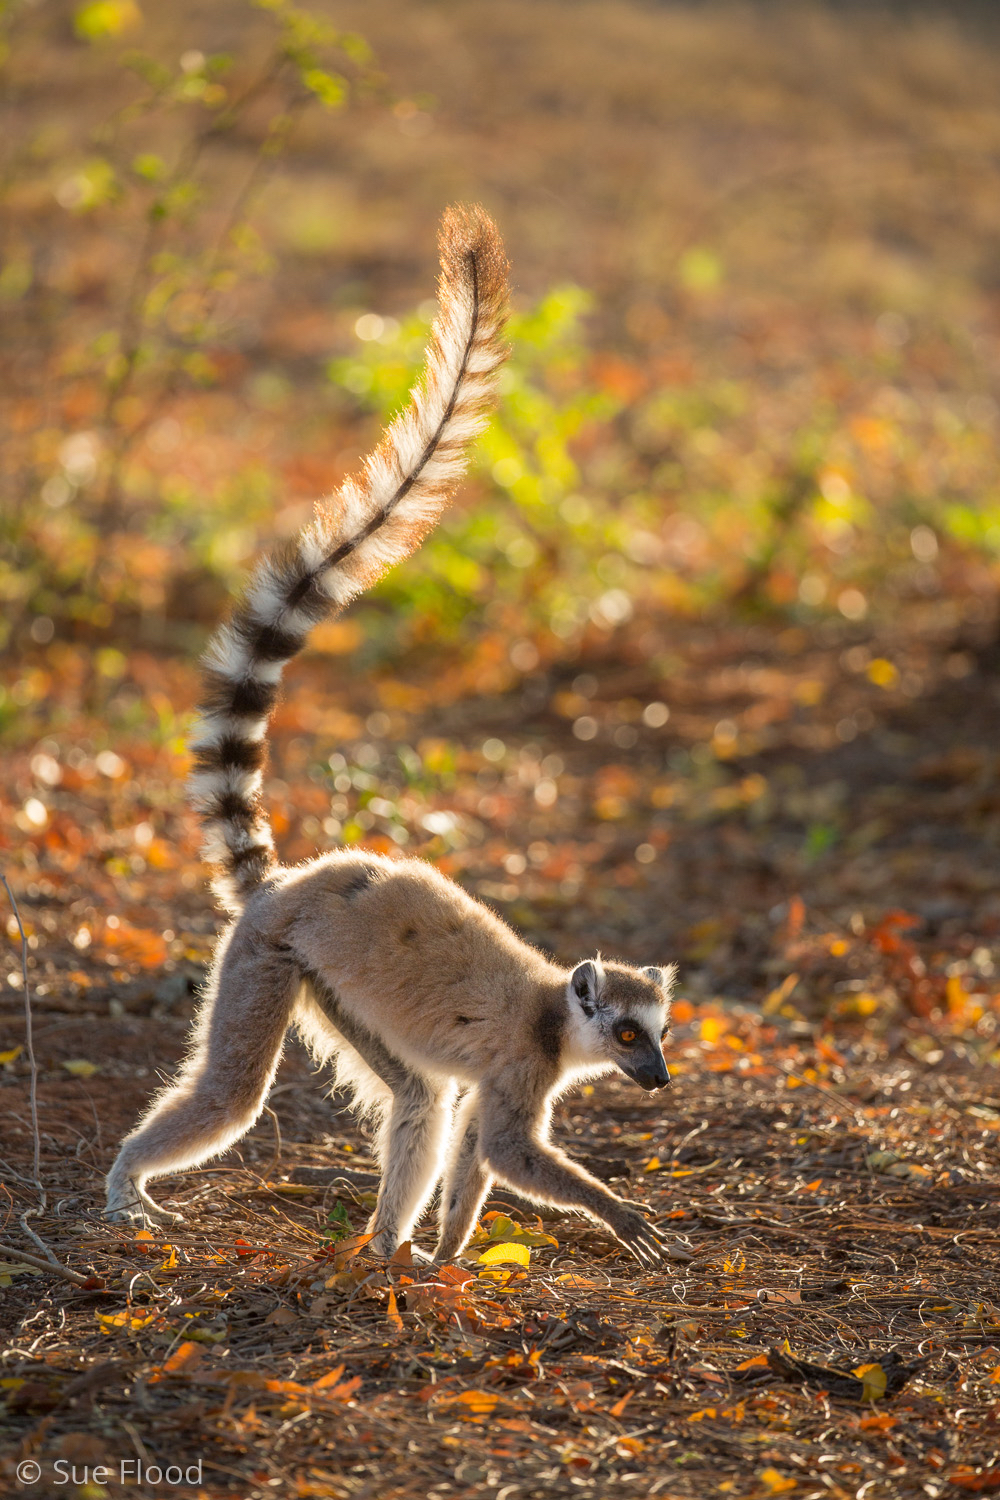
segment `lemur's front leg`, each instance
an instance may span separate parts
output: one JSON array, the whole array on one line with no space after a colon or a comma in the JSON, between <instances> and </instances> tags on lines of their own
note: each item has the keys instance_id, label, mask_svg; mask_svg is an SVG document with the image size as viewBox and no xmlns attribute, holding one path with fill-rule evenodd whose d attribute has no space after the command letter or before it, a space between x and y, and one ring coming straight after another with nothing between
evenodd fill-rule
<instances>
[{"instance_id":1,"label":"lemur's front leg","mask_svg":"<svg viewBox=\"0 0 1000 1500\"><path fill-rule=\"evenodd\" d=\"M658 1230L637 1211L537 1132L538 1109L514 1098L513 1092L494 1088L484 1090L480 1110L480 1155L493 1173L504 1183L536 1201L582 1211L607 1226L616 1239L644 1265L655 1266L665 1257L665 1243Z\"/></svg>"}]
</instances>

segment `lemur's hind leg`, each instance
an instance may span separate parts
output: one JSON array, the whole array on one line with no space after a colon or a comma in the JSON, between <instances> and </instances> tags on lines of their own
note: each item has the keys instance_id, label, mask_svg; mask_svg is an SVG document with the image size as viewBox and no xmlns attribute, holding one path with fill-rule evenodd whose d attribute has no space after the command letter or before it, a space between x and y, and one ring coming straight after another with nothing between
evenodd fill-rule
<instances>
[{"instance_id":1,"label":"lemur's hind leg","mask_svg":"<svg viewBox=\"0 0 1000 1500\"><path fill-rule=\"evenodd\" d=\"M409 1073L405 1081L395 1088L386 1137L384 1170L375 1210L367 1229L375 1236L371 1248L377 1255L391 1256L400 1243L406 1241L433 1193L441 1174L443 1156L452 1114L453 1089L449 1084L441 1089L416 1073Z\"/></svg>"},{"instance_id":2,"label":"lemur's hind leg","mask_svg":"<svg viewBox=\"0 0 1000 1500\"><path fill-rule=\"evenodd\" d=\"M163 1091L134 1130L125 1139L107 1181L106 1217L114 1221L137 1222L147 1219L180 1220L183 1216L162 1210L144 1191L148 1179L192 1167L227 1149L252 1127L259 1115L274 1076L301 975L287 955L275 951L248 929L245 933L236 926L204 1000L192 1050L175 1082Z\"/></svg>"},{"instance_id":3,"label":"lemur's hind leg","mask_svg":"<svg viewBox=\"0 0 1000 1500\"><path fill-rule=\"evenodd\" d=\"M478 1094L473 1090L462 1101L457 1112L442 1183L439 1219L439 1237L433 1257L438 1261L450 1259L462 1250L473 1230L492 1180L479 1152Z\"/></svg>"},{"instance_id":4,"label":"lemur's hind leg","mask_svg":"<svg viewBox=\"0 0 1000 1500\"><path fill-rule=\"evenodd\" d=\"M366 1230L374 1236L370 1247L373 1253L389 1258L409 1236L439 1181L452 1111L453 1086L435 1084L405 1065L343 1008L335 992L318 973L306 972L314 997L330 1022L392 1093L392 1102L379 1147L384 1170L376 1205Z\"/></svg>"}]
</instances>

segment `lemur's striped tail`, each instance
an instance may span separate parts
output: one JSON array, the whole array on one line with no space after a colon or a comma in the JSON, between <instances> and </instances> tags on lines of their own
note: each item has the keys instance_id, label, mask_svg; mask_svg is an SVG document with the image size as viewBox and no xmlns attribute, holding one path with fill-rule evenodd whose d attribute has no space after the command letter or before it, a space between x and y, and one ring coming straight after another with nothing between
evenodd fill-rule
<instances>
[{"instance_id":1,"label":"lemur's striped tail","mask_svg":"<svg viewBox=\"0 0 1000 1500\"><path fill-rule=\"evenodd\" d=\"M483 426L495 392L496 373L506 354L502 336L507 300L506 261L498 231L481 207L447 209L440 229L439 313L432 329L422 381L411 393L411 406L393 421L360 473L317 508L313 521L285 548L265 558L256 568L245 594L212 639L205 656L205 696L192 744L196 764L189 790L205 826L205 858L215 869L213 886L222 903L234 912L276 865L272 836L261 798L266 733L285 663L301 650L314 623L340 609L391 566L411 553L438 519L464 469L468 445Z\"/></svg>"}]
</instances>

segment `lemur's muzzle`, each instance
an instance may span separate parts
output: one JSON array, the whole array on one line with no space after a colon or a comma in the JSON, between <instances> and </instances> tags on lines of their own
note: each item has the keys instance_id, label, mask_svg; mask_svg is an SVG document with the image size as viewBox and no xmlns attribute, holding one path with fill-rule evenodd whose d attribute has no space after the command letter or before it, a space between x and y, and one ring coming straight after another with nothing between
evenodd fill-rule
<instances>
[{"instance_id":1,"label":"lemur's muzzle","mask_svg":"<svg viewBox=\"0 0 1000 1500\"><path fill-rule=\"evenodd\" d=\"M623 1070L646 1091L656 1091L669 1085L671 1081L668 1069L664 1061L660 1059L626 1068Z\"/></svg>"}]
</instances>

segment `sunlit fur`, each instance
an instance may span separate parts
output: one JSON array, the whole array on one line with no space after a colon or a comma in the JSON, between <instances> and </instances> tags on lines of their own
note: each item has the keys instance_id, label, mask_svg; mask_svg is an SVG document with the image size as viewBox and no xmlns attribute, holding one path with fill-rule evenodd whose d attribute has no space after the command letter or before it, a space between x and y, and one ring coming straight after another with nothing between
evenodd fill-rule
<instances>
[{"instance_id":1,"label":"sunlit fur","mask_svg":"<svg viewBox=\"0 0 1000 1500\"><path fill-rule=\"evenodd\" d=\"M667 1019L672 970L640 969L596 959L566 970L526 944L494 914L426 862L342 849L292 869L278 865L260 796L267 727L284 664L302 647L312 624L345 603L414 547L440 514L495 389L506 300L506 265L497 231L481 209L449 210L442 227L441 311L433 329L424 380L366 464L286 550L260 563L244 596L205 653L206 699L194 741L193 797L203 819L216 891L234 917L219 943L186 1063L124 1142L108 1180L107 1214L113 1219L172 1218L146 1194L147 1180L197 1165L236 1142L260 1116L290 1025L376 1124L376 1148L384 1172L370 1228L375 1251L388 1256L408 1236L441 1182L438 1256L454 1256L466 1243L493 1178L536 1200L585 1213L603 1224L642 1261L652 1265L663 1253L659 1234L638 1212L558 1150L547 1137L552 1101L574 1080L619 1066L649 1090L669 1081L659 1042Z\"/></svg>"}]
</instances>

